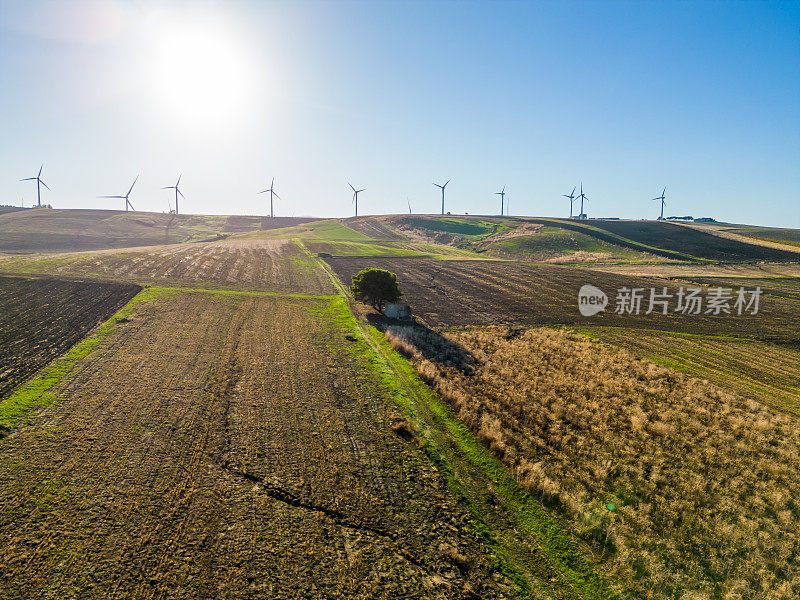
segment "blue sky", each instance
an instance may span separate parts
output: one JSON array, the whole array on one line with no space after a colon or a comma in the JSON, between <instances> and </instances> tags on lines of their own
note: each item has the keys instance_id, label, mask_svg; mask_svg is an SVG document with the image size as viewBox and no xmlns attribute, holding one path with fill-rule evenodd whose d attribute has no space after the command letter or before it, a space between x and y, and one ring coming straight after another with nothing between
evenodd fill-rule
<instances>
[{"instance_id":1,"label":"blue sky","mask_svg":"<svg viewBox=\"0 0 800 600\"><path fill-rule=\"evenodd\" d=\"M361 213L407 212L439 212L440 192L431 183L453 179L447 189L448 211L490 215L500 210L496 192L505 184L512 214L567 216L569 203L561 196L583 181L590 217L654 218L659 204L650 200L667 185L667 213L800 228L800 3L796 2L172 2L76 0L68 2L0 2L0 204L33 203L36 187L18 179L33 176L44 161L43 179L52 189L43 199L59 208L118 208L97 195L123 194L137 174L141 175L131 199L138 210L164 211L171 196L166 189L182 173L183 213L262 214L268 209L261 191L276 177L277 215L343 216L353 214L348 182L368 190L358 197Z\"/></svg>"}]
</instances>

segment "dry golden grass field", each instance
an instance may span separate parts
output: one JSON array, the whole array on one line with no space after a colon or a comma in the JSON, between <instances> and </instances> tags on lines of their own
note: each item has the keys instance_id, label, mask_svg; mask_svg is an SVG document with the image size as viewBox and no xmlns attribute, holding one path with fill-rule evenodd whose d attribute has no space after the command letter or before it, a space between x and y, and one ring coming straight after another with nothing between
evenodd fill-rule
<instances>
[{"instance_id":1,"label":"dry golden grass field","mask_svg":"<svg viewBox=\"0 0 800 600\"><path fill-rule=\"evenodd\" d=\"M394 347L410 357L417 371L449 402L455 412L503 461L527 489L561 512L604 562L608 574L639 598L795 598L800 591L800 502L800 425L796 418L713 385L567 332L544 329L518 330L505 328L471 329L441 335L421 327L389 325L386 335Z\"/></svg>"}]
</instances>

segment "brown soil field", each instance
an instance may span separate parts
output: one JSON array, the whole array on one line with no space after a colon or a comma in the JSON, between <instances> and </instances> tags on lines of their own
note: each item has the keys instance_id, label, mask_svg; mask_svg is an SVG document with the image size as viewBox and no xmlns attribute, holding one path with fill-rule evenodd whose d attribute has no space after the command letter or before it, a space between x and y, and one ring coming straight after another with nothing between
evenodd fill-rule
<instances>
[{"instance_id":1,"label":"brown soil field","mask_svg":"<svg viewBox=\"0 0 800 600\"><path fill-rule=\"evenodd\" d=\"M505 578L495 571L466 513L454 503L445 483L403 428L390 398L370 374L367 360L329 313L344 310L340 299L331 301L220 292L172 291L141 305L50 391L61 399L0 442L0 596L4 598L501 598L512 594Z\"/></svg>"},{"instance_id":2,"label":"brown soil field","mask_svg":"<svg viewBox=\"0 0 800 600\"><path fill-rule=\"evenodd\" d=\"M6 397L13 389L85 336L93 328L107 319L138 292L141 288L135 285L123 284L65 281L53 279L35 279L15 277L0 277L0 400Z\"/></svg>"},{"instance_id":3,"label":"brown soil field","mask_svg":"<svg viewBox=\"0 0 800 600\"><path fill-rule=\"evenodd\" d=\"M742 286L749 287L760 286L765 294L790 299L800 303L800 277L790 277L780 278L776 277L764 278L734 278L704 277L693 277L692 280L705 285L715 286L723 282L727 285Z\"/></svg>"},{"instance_id":4,"label":"brown soil field","mask_svg":"<svg viewBox=\"0 0 800 600\"><path fill-rule=\"evenodd\" d=\"M686 315L672 312L666 315L656 312L646 316L647 301L642 302L642 314L613 315L616 291L622 287L651 289L656 288L659 294L665 286L673 295L679 286L673 281L599 273L582 269L501 261L457 260L442 261L422 258L333 258L326 260L343 281L349 283L353 274L366 267L382 268L396 273L404 301L409 302L413 312L431 327L504 324L510 325L569 324L618 326L700 333L720 333L778 340L800 341L800 323L797 318L797 304L789 299L774 297L763 298L757 315ZM609 295L608 311L591 317L582 317L578 311L577 292L585 284L594 284Z\"/></svg>"},{"instance_id":5,"label":"brown soil field","mask_svg":"<svg viewBox=\"0 0 800 600\"><path fill-rule=\"evenodd\" d=\"M407 240L407 238L385 224L386 218L374 217L354 217L342 220L343 225L374 240L388 241Z\"/></svg>"},{"instance_id":6,"label":"brown soil field","mask_svg":"<svg viewBox=\"0 0 800 600\"><path fill-rule=\"evenodd\" d=\"M255 216L233 215L226 218L223 228L223 232L234 233L242 233L275 229L293 226L318 220L314 218L290 217L265 217Z\"/></svg>"},{"instance_id":7,"label":"brown soil field","mask_svg":"<svg viewBox=\"0 0 800 600\"><path fill-rule=\"evenodd\" d=\"M697 277L755 278L800 278L800 262L795 263L772 263L722 264L708 265L696 263L688 264L675 263L667 264L629 264L601 265L588 267L595 271L630 275L655 277L691 279Z\"/></svg>"},{"instance_id":8,"label":"brown soil field","mask_svg":"<svg viewBox=\"0 0 800 600\"><path fill-rule=\"evenodd\" d=\"M797 252L753 244L738 240L717 236L699 229L674 223L654 221L598 220L587 222L592 227L599 228L633 241L670 251L680 252L696 257L725 262L750 261L798 261Z\"/></svg>"},{"instance_id":9,"label":"brown soil field","mask_svg":"<svg viewBox=\"0 0 800 600\"><path fill-rule=\"evenodd\" d=\"M30 209L0 213L0 252L19 253L84 251L209 240L224 235L286 227L313 220L301 218L267 218L255 216L178 215L161 213L74 209L74 210Z\"/></svg>"},{"instance_id":10,"label":"brown soil field","mask_svg":"<svg viewBox=\"0 0 800 600\"><path fill-rule=\"evenodd\" d=\"M224 288L324 295L335 293L329 280L301 250L296 244L283 240L240 240L232 239L215 242L160 246L116 252L81 253L18 258L0 262L0 272L13 273L40 273L108 279L170 285Z\"/></svg>"},{"instance_id":11,"label":"brown soil field","mask_svg":"<svg viewBox=\"0 0 800 600\"><path fill-rule=\"evenodd\" d=\"M593 544L606 573L636 598L659 600L698 598L793 599L800 594L800 467L800 424L795 417L622 351L564 331L510 328L467 329L441 335L420 326L389 325L386 336L395 348L409 356L417 371L453 408L456 413L512 471L523 486L570 520L575 535Z\"/></svg>"}]
</instances>

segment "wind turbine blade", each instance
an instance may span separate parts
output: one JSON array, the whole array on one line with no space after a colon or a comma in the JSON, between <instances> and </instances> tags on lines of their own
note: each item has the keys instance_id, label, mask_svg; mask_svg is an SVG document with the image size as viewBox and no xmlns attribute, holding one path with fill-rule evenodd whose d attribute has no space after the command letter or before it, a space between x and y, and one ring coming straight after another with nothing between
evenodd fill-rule
<instances>
[{"instance_id":1,"label":"wind turbine blade","mask_svg":"<svg viewBox=\"0 0 800 600\"><path fill-rule=\"evenodd\" d=\"M279 195L273 191L272 193L274 196L280 200L281 199Z\"/></svg>"},{"instance_id":2,"label":"wind turbine blade","mask_svg":"<svg viewBox=\"0 0 800 600\"><path fill-rule=\"evenodd\" d=\"M126 196L126 197L129 196L135 184L138 180L138 174L130 187Z\"/></svg>"},{"instance_id":3,"label":"wind turbine blade","mask_svg":"<svg viewBox=\"0 0 800 600\"><path fill-rule=\"evenodd\" d=\"M665 186L662 192L662 198L665 194L666 188L666 186Z\"/></svg>"},{"instance_id":4,"label":"wind turbine blade","mask_svg":"<svg viewBox=\"0 0 800 600\"><path fill-rule=\"evenodd\" d=\"M177 188L179 185L182 175L181 173L179 176L175 187Z\"/></svg>"},{"instance_id":5,"label":"wind turbine blade","mask_svg":"<svg viewBox=\"0 0 800 600\"><path fill-rule=\"evenodd\" d=\"M266 193L266 192L270 192L272 190L270 189L266 189L268 190L264 190L257 193L259 194Z\"/></svg>"},{"instance_id":6,"label":"wind turbine blade","mask_svg":"<svg viewBox=\"0 0 800 600\"><path fill-rule=\"evenodd\" d=\"M576 191L577 187L578 186L574 186L574 187L570 195L571 196L573 196L574 195L574 191Z\"/></svg>"},{"instance_id":7,"label":"wind turbine blade","mask_svg":"<svg viewBox=\"0 0 800 600\"><path fill-rule=\"evenodd\" d=\"M176 187L174 186L167 186L165 187L160 188L162 189L173 189Z\"/></svg>"},{"instance_id":8,"label":"wind turbine blade","mask_svg":"<svg viewBox=\"0 0 800 600\"><path fill-rule=\"evenodd\" d=\"M366 188L358 190L357 189L357 193L358 193L362 192L366 190Z\"/></svg>"},{"instance_id":9,"label":"wind turbine blade","mask_svg":"<svg viewBox=\"0 0 800 600\"><path fill-rule=\"evenodd\" d=\"M40 177L43 169L43 163L40 167L39 174L38 172L38 177Z\"/></svg>"},{"instance_id":10,"label":"wind turbine blade","mask_svg":"<svg viewBox=\"0 0 800 600\"><path fill-rule=\"evenodd\" d=\"M112 195L114 196L97 196L97 198L126 198L126 196Z\"/></svg>"},{"instance_id":11,"label":"wind turbine blade","mask_svg":"<svg viewBox=\"0 0 800 600\"><path fill-rule=\"evenodd\" d=\"M274 178L273 176L271 183L270 189L272 189L274 186Z\"/></svg>"},{"instance_id":12,"label":"wind turbine blade","mask_svg":"<svg viewBox=\"0 0 800 600\"><path fill-rule=\"evenodd\" d=\"M349 187L351 187L351 188L354 192L356 191L354 187L349 181L348 183Z\"/></svg>"},{"instance_id":13,"label":"wind turbine blade","mask_svg":"<svg viewBox=\"0 0 800 600\"><path fill-rule=\"evenodd\" d=\"M447 183L448 185L449 183L451 180L452 179L447 179L449 180L442 186L443 188L446 187Z\"/></svg>"},{"instance_id":14,"label":"wind turbine blade","mask_svg":"<svg viewBox=\"0 0 800 600\"><path fill-rule=\"evenodd\" d=\"M22 179L19 181L35 180L39 178L37 177L33 177L29 178Z\"/></svg>"},{"instance_id":15,"label":"wind turbine blade","mask_svg":"<svg viewBox=\"0 0 800 600\"><path fill-rule=\"evenodd\" d=\"M41 184L42 185L49 190L52 191L47 185L44 181L40 180L39 180Z\"/></svg>"},{"instance_id":16,"label":"wind turbine blade","mask_svg":"<svg viewBox=\"0 0 800 600\"><path fill-rule=\"evenodd\" d=\"M176 190L179 195L183 198L185 199L185 197L179 189L178 190L176 185Z\"/></svg>"}]
</instances>

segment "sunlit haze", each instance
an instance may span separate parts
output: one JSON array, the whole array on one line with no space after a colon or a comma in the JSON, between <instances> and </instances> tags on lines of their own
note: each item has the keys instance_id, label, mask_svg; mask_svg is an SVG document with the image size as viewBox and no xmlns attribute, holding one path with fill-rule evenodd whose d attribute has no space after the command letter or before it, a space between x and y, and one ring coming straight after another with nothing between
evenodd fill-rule
<instances>
[{"instance_id":1,"label":"sunlit haze","mask_svg":"<svg viewBox=\"0 0 800 600\"><path fill-rule=\"evenodd\" d=\"M656 218L660 205L652 200L666 186L667 214L800 228L800 3L503 2L126 2L111 0L78 0L67 2L5 2L0 5L0 108L1 113L0 204L31 206L36 200L35 183L19 179L34 176L43 162L44 202L56 208L124 208L124 202L96 197L124 193L139 174L132 201L137 210L165 212L172 197L169 187L182 174L182 213L265 214L269 209L262 191L275 178L277 216L345 216L353 213L349 183L367 190L358 196L360 214L439 211L441 194L431 183L452 180L447 189L447 208L454 213L488 214L500 211L496 193L505 185L511 214L567 216L570 204L561 196L583 183L590 217Z\"/></svg>"}]
</instances>

